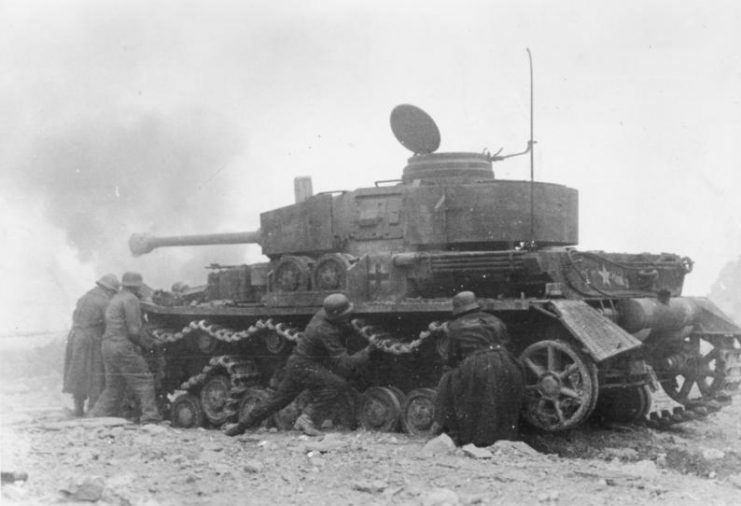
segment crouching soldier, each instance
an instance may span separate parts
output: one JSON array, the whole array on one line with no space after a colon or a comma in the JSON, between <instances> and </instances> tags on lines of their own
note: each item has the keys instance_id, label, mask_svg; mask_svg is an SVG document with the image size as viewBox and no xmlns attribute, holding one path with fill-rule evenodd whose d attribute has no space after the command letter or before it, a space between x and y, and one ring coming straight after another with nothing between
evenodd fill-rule
<instances>
[{"instance_id":1,"label":"crouching soldier","mask_svg":"<svg viewBox=\"0 0 741 506\"><path fill-rule=\"evenodd\" d=\"M369 360L370 347L366 347L353 355L349 355L345 343L347 338L353 331L350 321L353 305L345 295L337 293L326 297L323 302L323 308L317 312L307 326L287 362L284 377L277 389L269 398L257 406L235 425L228 427L225 431L227 435L234 436L242 433L247 429L258 425L270 416L289 404L303 391L308 389L311 393L311 402L296 421L295 428L313 437L322 434L315 426L317 416L326 412L332 404L350 389L346 378L355 368Z\"/></svg>"}]
</instances>

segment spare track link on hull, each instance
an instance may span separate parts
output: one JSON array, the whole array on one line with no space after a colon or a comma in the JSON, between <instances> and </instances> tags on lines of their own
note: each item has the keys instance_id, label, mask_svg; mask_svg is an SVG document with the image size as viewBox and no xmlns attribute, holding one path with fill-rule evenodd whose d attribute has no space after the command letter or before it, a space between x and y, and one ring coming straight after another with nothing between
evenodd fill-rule
<instances>
[{"instance_id":1,"label":"spare track link on hull","mask_svg":"<svg viewBox=\"0 0 741 506\"><path fill-rule=\"evenodd\" d=\"M444 333L445 325L438 322L434 321L429 324L427 329L420 332L418 338L409 342L405 342L397 339L390 336L390 334L370 325L366 325L360 320L354 319L351 323L358 334L368 341L369 345L384 352L395 355L401 355L413 353L420 347L425 340L433 336Z\"/></svg>"},{"instance_id":2,"label":"spare track link on hull","mask_svg":"<svg viewBox=\"0 0 741 506\"><path fill-rule=\"evenodd\" d=\"M228 343L234 343L244 341L254 337L266 331L273 331L288 341L295 342L301 333L288 325L283 323L274 323L272 319L268 318L267 320L258 320L246 329L238 331L217 324L211 323L206 320L195 320L191 322L180 331L174 331L162 329L156 329L152 330L156 346L162 346L179 341L192 332L203 332L217 340Z\"/></svg>"},{"instance_id":3,"label":"spare track link on hull","mask_svg":"<svg viewBox=\"0 0 741 506\"><path fill-rule=\"evenodd\" d=\"M236 331L220 325L211 323L206 320L193 321L180 331L170 331L162 329L155 329L151 331L155 339L156 345L162 346L179 341L192 332L201 331L220 341L230 343L240 342L251 338L267 330L273 331L290 342L294 342L303 334L284 323L275 323L270 318L266 320L259 320L244 330ZM393 338L387 333L365 324L360 320L354 319L351 324L357 333L368 341L370 345L384 352L396 355L408 354L416 351L424 341L434 335L444 332L444 325L437 322L431 322L426 330L421 331L417 339L410 342L406 342Z\"/></svg>"}]
</instances>

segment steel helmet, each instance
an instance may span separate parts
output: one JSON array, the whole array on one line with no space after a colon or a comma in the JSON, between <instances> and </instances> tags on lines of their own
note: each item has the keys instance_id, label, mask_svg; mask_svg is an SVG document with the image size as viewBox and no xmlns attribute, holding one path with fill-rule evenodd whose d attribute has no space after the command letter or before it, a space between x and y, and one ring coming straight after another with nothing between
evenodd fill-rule
<instances>
[{"instance_id":1,"label":"steel helmet","mask_svg":"<svg viewBox=\"0 0 741 506\"><path fill-rule=\"evenodd\" d=\"M452 300L453 309L452 312L454 316L456 316L476 309L480 309L480 307L476 300L476 297L474 293L470 291L463 291L455 295Z\"/></svg>"},{"instance_id":2,"label":"steel helmet","mask_svg":"<svg viewBox=\"0 0 741 506\"><path fill-rule=\"evenodd\" d=\"M118 291L120 287L120 283L117 278L114 274L106 274L99 279L96 284L104 288L114 291Z\"/></svg>"},{"instance_id":3,"label":"steel helmet","mask_svg":"<svg viewBox=\"0 0 741 506\"><path fill-rule=\"evenodd\" d=\"M125 272L122 277L122 286L126 287L135 288L140 288L143 284L143 280L141 274L134 272Z\"/></svg>"},{"instance_id":4,"label":"steel helmet","mask_svg":"<svg viewBox=\"0 0 741 506\"><path fill-rule=\"evenodd\" d=\"M335 293L326 297L323 302L323 307L329 321L336 320L351 313L354 308L348 297L340 293Z\"/></svg>"}]
</instances>

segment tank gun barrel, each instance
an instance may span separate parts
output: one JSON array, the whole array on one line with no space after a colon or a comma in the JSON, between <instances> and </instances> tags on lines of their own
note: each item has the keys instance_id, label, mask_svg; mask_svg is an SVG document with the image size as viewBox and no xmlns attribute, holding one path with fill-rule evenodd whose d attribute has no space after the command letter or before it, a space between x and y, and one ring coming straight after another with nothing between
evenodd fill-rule
<instances>
[{"instance_id":1,"label":"tank gun barrel","mask_svg":"<svg viewBox=\"0 0 741 506\"><path fill-rule=\"evenodd\" d=\"M132 234L129 240L129 246L130 250L134 256L138 256L146 254L159 247L178 246L214 245L219 244L241 244L260 243L260 230L253 231L230 233L187 235L159 237L148 234Z\"/></svg>"}]
</instances>

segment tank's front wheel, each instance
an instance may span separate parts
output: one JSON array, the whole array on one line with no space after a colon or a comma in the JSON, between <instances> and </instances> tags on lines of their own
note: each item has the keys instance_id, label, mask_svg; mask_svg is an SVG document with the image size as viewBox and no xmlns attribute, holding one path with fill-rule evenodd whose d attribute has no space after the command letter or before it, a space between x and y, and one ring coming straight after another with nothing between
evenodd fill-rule
<instances>
[{"instance_id":1,"label":"tank's front wheel","mask_svg":"<svg viewBox=\"0 0 741 506\"><path fill-rule=\"evenodd\" d=\"M585 421L595 408L598 394L598 383L596 367L591 361L569 343L559 340L544 340L533 343L524 350L519 357L525 368L525 398L523 415L527 422L536 427L548 431L557 431L571 429Z\"/></svg>"}]
</instances>

